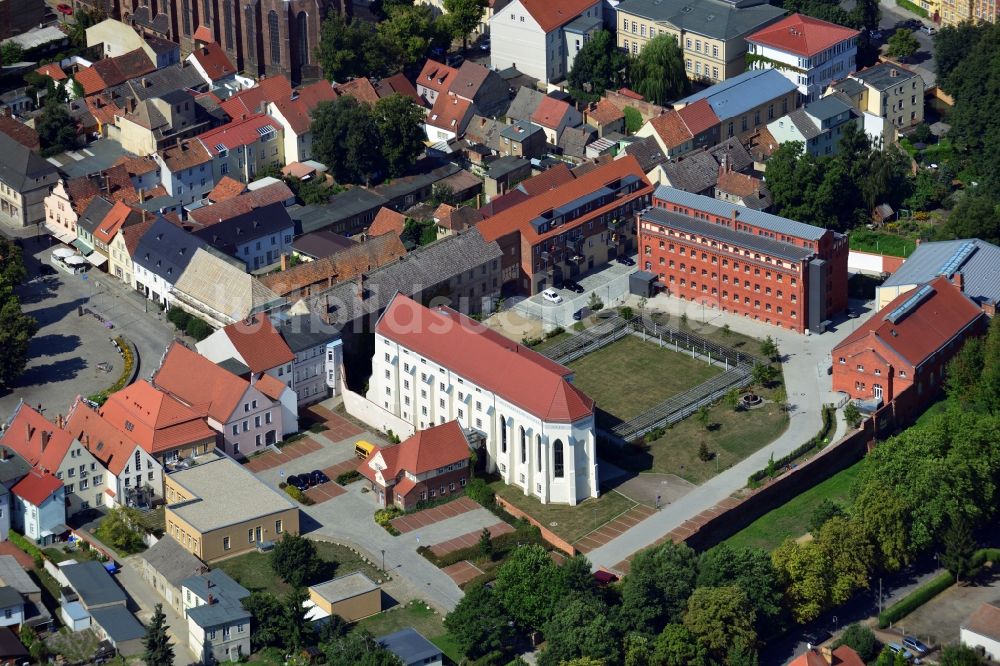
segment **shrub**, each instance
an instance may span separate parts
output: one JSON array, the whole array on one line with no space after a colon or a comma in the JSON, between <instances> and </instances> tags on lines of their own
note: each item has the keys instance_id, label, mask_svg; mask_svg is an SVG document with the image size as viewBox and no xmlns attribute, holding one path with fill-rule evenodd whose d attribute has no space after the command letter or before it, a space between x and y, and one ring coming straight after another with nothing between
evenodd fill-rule
<instances>
[{"instance_id":1,"label":"shrub","mask_svg":"<svg viewBox=\"0 0 1000 666\"><path fill-rule=\"evenodd\" d=\"M545 333L545 338L550 339L562 334L566 331L562 326L556 326L551 330Z\"/></svg>"},{"instance_id":2,"label":"shrub","mask_svg":"<svg viewBox=\"0 0 1000 666\"><path fill-rule=\"evenodd\" d=\"M185 332L197 341L200 341L211 335L214 329L206 322L196 317L191 317L186 326L185 327Z\"/></svg>"},{"instance_id":3,"label":"shrub","mask_svg":"<svg viewBox=\"0 0 1000 666\"><path fill-rule=\"evenodd\" d=\"M748 479L747 487L754 488L759 487L761 481L765 478L773 478L787 466L799 458L817 449L823 448L833 426L834 407L825 404L822 414L822 428L816 436L798 447L778 460L770 459L767 468L754 472Z\"/></svg>"},{"instance_id":4,"label":"shrub","mask_svg":"<svg viewBox=\"0 0 1000 666\"><path fill-rule=\"evenodd\" d=\"M465 494L476 502L485 507L489 508L495 505L495 493L483 479L479 478L474 478L466 485Z\"/></svg>"},{"instance_id":5,"label":"shrub","mask_svg":"<svg viewBox=\"0 0 1000 666\"><path fill-rule=\"evenodd\" d=\"M663 437L666 432L666 428L662 427L658 427L647 433L644 437L644 441L647 443L651 443Z\"/></svg>"},{"instance_id":6,"label":"shrub","mask_svg":"<svg viewBox=\"0 0 1000 666\"><path fill-rule=\"evenodd\" d=\"M631 307L627 306L623 306L619 308L619 315L623 318L627 320L632 319L634 315L634 311Z\"/></svg>"},{"instance_id":7,"label":"shrub","mask_svg":"<svg viewBox=\"0 0 1000 666\"><path fill-rule=\"evenodd\" d=\"M505 555L520 545L534 544L545 545L538 527L525 523L520 523L514 532L498 535L491 538L492 550L490 557L495 560L503 559ZM483 552L481 543L477 542L476 544L447 553L439 557L432 552L429 546L421 546L417 551L437 567L443 568L465 560L478 560L486 557Z\"/></svg>"},{"instance_id":8,"label":"shrub","mask_svg":"<svg viewBox=\"0 0 1000 666\"><path fill-rule=\"evenodd\" d=\"M357 470L349 470L338 475L335 480L336 483L343 486L349 484L362 478L361 473Z\"/></svg>"},{"instance_id":9,"label":"shrub","mask_svg":"<svg viewBox=\"0 0 1000 666\"><path fill-rule=\"evenodd\" d=\"M315 504L313 500L307 496L300 490L294 486L290 485L286 485L283 489L285 493L289 495L293 499L302 504L307 506Z\"/></svg>"},{"instance_id":10,"label":"shrub","mask_svg":"<svg viewBox=\"0 0 1000 666\"><path fill-rule=\"evenodd\" d=\"M946 572L933 579L905 597L900 601L882 612L878 617L878 625L880 629L884 629L906 616L954 584L956 579L951 573Z\"/></svg>"},{"instance_id":11,"label":"shrub","mask_svg":"<svg viewBox=\"0 0 1000 666\"><path fill-rule=\"evenodd\" d=\"M45 559L41 549L29 541L22 535L13 531L9 531L9 540L17 547L32 557L37 568L41 568L44 560Z\"/></svg>"},{"instance_id":12,"label":"shrub","mask_svg":"<svg viewBox=\"0 0 1000 666\"><path fill-rule=\"evenodd\" d=\"M393 505L377 510L374 515L374 519L377 524L384 527L390 524L391 520L403 514L404 511Z\"/></svg>"},{"instance_id":13,"label":"shrub","mask_svg":"<svg viewBox=\"0 0 1000 666\"><path fill-rule=\"evenodd\" d=\"M856 651L864 662L868 662L875 659L879 651L879 643L873 631L869 627L857 623L848 626L842 635L836 642L834 647L846 645Z\"/></svg>"},{"instance_id":14,"label":"shrub","mask_svg":"<svg viewBox=\"0 0 1000 666\"><path fill-rule=\"evenodd\" d=\"M191 317L187 312L176 306L172 306L167 312L166 316L167 320L174 324L175 327L180 330L185 330Z\"/></svg>"}]
</instances>

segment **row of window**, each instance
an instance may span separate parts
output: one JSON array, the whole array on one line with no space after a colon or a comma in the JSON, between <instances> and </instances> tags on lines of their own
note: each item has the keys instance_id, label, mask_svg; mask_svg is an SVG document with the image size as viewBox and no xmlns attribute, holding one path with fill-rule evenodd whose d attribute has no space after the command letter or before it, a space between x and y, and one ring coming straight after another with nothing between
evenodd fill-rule
<instances>
[{"instance_id":1,"label":"row of window","mask_svg":"<svg viewBox=\"0 0 1000 666\"><path fill-rule=\"evenodd\" d=\"M428 498L433 499L438 495L438 489L430 488L429 491L422 491L420 494L420 500L425 502ZM449 486L440 485L439 494L443 496L456 491L456 484L452 482L447 485ZM464 488L468 482L465 476L460 479L460 488ZM401 503L405 500L402 495L397 495L397 501Z\"/></svg>"}]
</instances>

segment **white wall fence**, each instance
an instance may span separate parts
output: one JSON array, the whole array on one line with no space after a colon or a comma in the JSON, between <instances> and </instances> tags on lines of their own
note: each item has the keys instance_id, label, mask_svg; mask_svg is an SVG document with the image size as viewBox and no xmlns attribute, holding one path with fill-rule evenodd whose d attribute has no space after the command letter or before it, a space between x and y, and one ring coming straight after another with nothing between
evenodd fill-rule
<instances>
[{"instance_id":1,"label":"white wall fence","mask_svg":"<svg viewBox=\"0 0 1000 666\"><path fill-rule=\"evenodd\" d=\"M362 396L348 389L345 383L342 395L346 411L352 416L373 428L385 432L391 431L402 440L414 434L415 429L413 425Z\"/></svg>"}]
</instances>

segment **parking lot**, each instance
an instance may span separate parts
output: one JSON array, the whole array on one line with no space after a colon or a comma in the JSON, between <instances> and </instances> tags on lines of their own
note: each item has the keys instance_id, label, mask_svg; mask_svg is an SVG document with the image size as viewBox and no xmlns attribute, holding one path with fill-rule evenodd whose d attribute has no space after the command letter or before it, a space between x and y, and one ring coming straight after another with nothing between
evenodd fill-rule
<instances>
[{"instance_id":1,"label":"parking lot","mask_svg":"<svg viewBox=\"0 0 1000 666\"><path fill-rule=\"evenodd\" d=\"M540 293L528 298L517 301L511 307L527 316L542 320L549 327L559 326L568 327L574 323L573 314L588 305L592 294L596 294L606 308L623 303L629 294L629 275L637 270L636 266L612 262L604 267L575 280L583 289L582 294L560 287L554 289L563 301L557 304L548 300Z\"/></svg>"}]
</instances>

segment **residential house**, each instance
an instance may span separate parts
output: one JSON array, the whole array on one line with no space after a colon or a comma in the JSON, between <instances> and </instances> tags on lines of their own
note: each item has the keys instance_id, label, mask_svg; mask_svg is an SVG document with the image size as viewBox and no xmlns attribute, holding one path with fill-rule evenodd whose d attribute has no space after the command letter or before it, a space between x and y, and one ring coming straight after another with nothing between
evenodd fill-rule
<instances>
[{"instance_id":1,"label":"residential house","mask_svg":"<svg viewBox=\"0 0 1000 666\"><path fill-rule=\"evenodd\" d=\"M40 225L45 221L44 201L60 177L54 166L6 134L0 132L0 222L16 228L22 228L33 224Z\"/></svg>"},{"instance_id":2,"label":"residential house","mask_svg":"<svg viewBox=\"0 0 1000 666\"><path fill-rule=\"evenodd\" d=\"M218 222L192 232L198 237L221 252L233 257L244 264L247 271L255 271L278 263L281 256L289 251L294 233L294 222L289 216L283 203L276 202Z\"/></svg>"},{"instance_id":3,"label":"residential house","mask_svg":"<svg viewBox=\"0 0 1000 666\"><path fill-rule=\"evenodd\" d=\"M457 233L473 227L484 219L482 215L474 206L461 206L457 207L442 203L434 212L432 217L437 227L438 238L440 238Z\"/></svg>"},{"instance_id":4,"label":"residential house","mask_svg":"<svg viewBox=\"0 0 1000 666\"><path fill-rule=\"evenodd\" d=\"M141 36L132 26L112 18L108 18L86 28L86 39L88 48L100 46L100 51L104 58L114 58L139 50L143 51L157 70L179 62L179 45L164 40Z\"/></svg>"},{"instance_id":5,"label":"residential house","mask_svg":"<svg viewBox=\"0 0 1000 666\"><path fill-rule=\"evenodd\" d=\"M238 180L249 183L255 179L257 173L271 167L281 167L285 165L283 127L277 120L264 113L245 117L237 117L228 123L200 135L198 139L212 157L212 175L216 181L226 174Z\"/></svg>"},{"instance_id":6,"label":"residential house","mask_svg":"<svg viewBox=\"0 0 1000 666\"><path fill-rule=\"evenodd\" d=\"M893 299L916 288L920 285L929 282L944 271L962 276L962 291L989 315L994 316L1000 296L1000 285L995 278L996 268L1000 263L1000 247L978 239L963 239L959 240L920 243L898 270L876 288L876 305L881 310Z\"/></svg>"},{"instance_id":7,"label":"residential house","mask_svg":"<svg viewBox=\"0 0 1000 666\"><path fill-rule=\"evenodd\" d=\"M410 298L397 293L375 326L375 352L367 396L370 401L410 424L415 431L456 420L461 427L478 431L486 440L487 469L542 502L573 504L599 494L595 445L593 401L572 385L570 370L480 325L450 308L426 308Z\"/></svg>"},{"instance_id":8,"label":"residential house","mask_svg":"<svg viewBox=\"0 0 1000 666\"><path fill-rule=\"evenodd\" d=\"M548 2L538 2L530 0L513 0L500 11L495 11L490 20L491 48L491 67L495 70L514 68L545 83L563 81L568 74L576 51L568 48L569 39L577 39L578 31L565 29L578 18L603 20L603 6L600 0L552 0Z\"/></svg>"},{"instance_id":9,"label":"residential house","mask_svg":"<svg viewBox=\"0 0 1000 666\"><path fill-rule=\"evenodd\" d=\"M983 334L988 326L988 317L976 303L962 292L962 274L946 266L939 276L913 290L900 294L857 328L832 350L833 368L833 390L842 392L859 401L871 401L875 404L889 404L905 389L915 385L919 401L928 405L943 386L947 363L959 350L966 338Z\"/></svg>"},{"instance_id":10,"label":"residential house","mask_svg":"<svg viewBox=\"0 0 1000 666\"><path fill-rule=\"evenodd\" d=\"M962 644L981 652L988 660L995 661L1000 658L1000 605L996 602L984 602L960 625L960 640Z\"/></svg>"},{"instance_id":11,"label":"residential house","mask_svg":"<svg viewBox=\"0 0 1000 666\"><path fill-rule=\"evenodd\" d=\"M96 241L94 235L97 229L113 208L114 203L103 196L95 196L77 220L76 227L77 237L73 244L93 265L98 266L103 265L107 259L106 255L95 252Z\"/></svg>"},{"instance_id":12,"label":"residential house","mask_svg":"<svg viewBox=\"0 0 1000 666\"><path fill-rule=\"evenodd\" d=\"M470 60L466 60L457 70L452 78L448 91L450 95L469 101L474 105L476 112L485 116L500 116L510 103L507 83L494 71Z\"/></svg>"},{"instance_id":13,"label":"residential house","mask_svg":"<svg viewBox=\"0 0 1000 666\"><path fill-rule=\"evenodd\" d=\"M37 153L41 150L40 139L37 131L32 127L8 115L0 115L0 132L8 136L30 150ZM58 69L58 65L52 65Z\"/></svg>"},{"instance_id":14,"label":"residential house","mask_svg":"<svg viewBox=\"0 0 1000 666\"><path fill-rule=\"evenodd\" d=\"M668 159L676 159L692 151L717 144L720 140L721 121L707 100L698 100L678 110L670 110L647 121L635 135L639 138L653 137Z\"/></svg>"},{"instance_id":15,"label":"residential house","mask_svg":"<svg viewBox=\"0 0 1000 666\"><path fill-rule=\"evenodd\" d=\"M60 539L68 529L65 524L66 520L66 498L64 484L51 473L37 468L32 470L12 488L13 504L12 526L27 538L41 545L49 545Z\"/></svg>"},{"instance_id":16,"label":"residential house","mask_svg":"<svg viewBox=\"0 0 1000 666\"><path fill-rule=\"evenodd\" d=\"M380 645L397 657L404 666L441 666L444 662L444 657L442 651L412 627L407 627L391 634L376 638Z\"/></svg>"},{"instance_id":17,"label":"residential house","mask_svg":"<svg viewBox=\"0 0 1000 666\"><path fill-rule=\"evenodd\" d=\"M148 380L142 379L111 395L99 411L100 416L118 430L136 442L154 461L145 456L131 462L131 474L144 484L154 488L159 468L170 469L181 461L201 455L215 448L216 434L199 414L171 396L155 389ZM136 487L131 476L125 476L123 471L122 477L124 489Z\"/></svg>"},{"instance_id":18,"label":"residential house","mask_svg":"<svg viewBox=\"0 0 1000 666\"><path fill-rule=\"evenodd\" d=\"M172 289L173 302L183 309L203 319L215 327L221 327L260 312L268 312L282 306L285 300L268 288L257 278L244 272L242 265L236 265L230 257L220 257L212 251L199 248Z\"/></svg>"},{"instance_id":19,"label":"residential house","mask_svg":"<svg viewBox=\"0 0 1000 666\"><path fill-rule=\"evenodd\" d=\"M63 565L59 569L69 584L62 591L60 597L62 618L67 626L74 630L92 628L100 640L107 640L123 655L136 655L143 651L142 641L146 628L127 610L127 596L99 561L90 560L82 562Z\"/></svg>"},{"instance_id":20,"label":"residential house","mask_svg":"<svg viewBox=\"0 0 1000 666\"><path fill-rule=\"evenodd\" d=\"M173 287L187 268L197 251L207 246L204 241L171 222L164 217L159 215L137 242L135 252L131 255L134 268L135 288L149 299L167 308L174 300Z\"/></svg>"},{"instance_id":21,"label":"residential house","mask_svg":"<svg viewBox=\"0 0 1000 666\"><path fill-rule=\"evenodd\" d=\"M303 162L313 158L311 125L312 121L311 112L322 102L335 100L338 95L329 82L321 80L293 91L286 96L268 101L267 113L283 127L284 157L286 163Z\"/></svg>"},{"instance_id":22,"label":"residential house","mask_svg":"<svg viewBox=\"0 0 1000 666\"><path fill-rule=\"evenodd\" d=\"M566 128L577 127L582 124L582 116L576 108L565 101L546 96L535 110L530 119L532 123L541 127L545 133L546 141L552 145L558 145L561 134Z\"/></svg>"},{"instance_id":23,"label":"residential house","mask_svg":"<svg viewBox=\"0 0 1000 666\"><path fill-rule=\"evenodd\" d=\"M119 143L126 151L139 155L148 155L199 134L220 123L199 102L199 95L189 90L174 90L138 102L133 98L128 99L122 113L116 114L114 126L108 128L108 137Z\"/></svg>"},{"instance_id":24,"label":"residential house","mask_svg":"<svg viewBox=\"0 0 1000 666\"><path fill-rule=\"evenodd\" d=\"M176 146L161 149L152 156L162 170L162 183L167 193L181 205L189 204L205 197L214 187L216 180L213 167L213 156L198 139L188 139L179 142Z\"/></svg>"},{"instance_id":25,"label":"residential house","mask_svg":"<svg viewBox=\"0 0 1000 666\"><path fill-rule=\"evenodd\" d=\"M0 628L0 663L3 666L16 666L30 661L30 654L28 650L19 639L17 635L9 628Z\"/></svg>"},{"instance_id":26,"label":"residential house","mask_svg":"<svg viewBox=\"0 0 1000 666\"><path fill-rule=\"evenodd\" d=\"M441 95L446 95L457 75L457 70L434 60L428 58L415 82L418 96L423 99L428 107L432 107Z\"/></svg>"},{"instance_id":27,"label":"residential house","mask_svg":"<svg viewBox=\"0 0 1000 666\"><path fill-rule=\"evenodd\" d=\"M733 171L727 168L719 174L713 193L714 198L723 201L755 210L766 211L772 206L773 202L771 195L763 180L751 175Z\"/></svg>"},{"instance_id":28,"label":"residential house","mask_svg":"<svg viewBox=\"0 0 1000 666\"><path fill-rule=\"evenodd\" d=\"M484 190L486 197L492 201L497 197L505 194L523 180L531 176L533 168L530 158L511 156L501 157L492 161L487 165L484 181Z\"/></svg>"},{"instance_id":29,"label":"residential house","mask_svg":"<svg viewBox=\"0 0 1000 666\"><path fill-rule=\"evenodd\" d=\"M353 622L382 612L382 593L380 587L362 572L357 571L308 587L309 599L303 604L307 609L306 618L312 622L337 615L347 622Z\"/></svg>"},{"instance_id":30,"label":"residential house","mask_svg":"<svg viewBox=\"0 0 1000 666\"><path fill-rule=\"evenodd\" d=\"M79 216L85 209L81 202L71 199L68 184L73 181L59 178L49 194L44 198L43 203L46 231L52 236L64 243L71 244L77 239L77 232L76 227Z\"/></svg>"},{"instance_id":31,"label":"residential house","mask_svg":"<svg viewBox=\"0 0 1000 666\"><path fill-rule=\"evenodd\" d=\"M799 93L797 87L776 69L749 70L673 103L675 108L681 108L702 100L707 101L720 122L720 140L735 137L744 139L774 119L787 114L799 106Z\"/></svg>"},{"instance_id":32,"label":"residential house","mask_svg":"<svg viewBox=\"0 0 1000 666\"><path fill-rule=\"evenodd\" d=\"M302 263L328 257L353 246L357 243L350 238L327 229L301 235L290 244L291 256ZM287 255L282 255L282 269L287 269ZM400 215L392 211L396 215Z\"/></svg>"},{"instance_id":33,"label":"residential house","mask_svg":"<svg viewBox=\"0 0 1000 666\"><path fill-rule=\"evenodd\" d=\"M456 494L462 494L470 476L469 461L470 456L469 443L458 421L449 421L419 431L396 446L377 448L358 466L358 471L370 482L372 491L376 493L381 506L396 506L404 510L413 509L420 502L432 501Z\"/></svg>"},{"instance_id":34,"label":"residential house","mask_svg":"<svg viewBox=\"0 0 1000 666\"><path fill-rule=\"evenodd\" d=\"M156 217L150 216L145 220L137 223L122 227L112 240L108 248L108 256L109 260L108 273L116 277L132 288L136 289L135 270L132 258L137 250L139 241L142 237L153 225ZM144 212L140 215L145 216Z\"/></svg>"},{"instance_id":35,"label":"residential house","mask_svg":"<svg viewBox=\"0 0 1000 666\"><path fill-rule=\"evenodd\" d=\"M367 232L368 237L375 237L390 233L400 236L404 230L406 221L406 216L389 208L384 207L380 208Z\"/></svg>"},{"instance_id":36,"label":"residential house","mask_svg":"<svg viewBox=\"0 0 1000 666\"><path fill-rule=\"evenodd\" d=\"M130 52L96 61L89 67L78 69L74 80L83 88L84 96L91 96L120 85L132 79L140 79L140 85L144 84L140 78L157 70L153 61L141 48L136 48Z\"/></svg>"},{"instance_id":37,"label":"residential house","mask_svg":"<svg viewBox=\"0 0 1000 666\"><path fill-rule=\"evenodd\" d=\"M128 225L134 225L140 223L144 215L123 202L117 201L112 207L94 230L93 235L95 253L101 255L106 259L100 263L104 264L110 255L110 246L121 230Z\"/></svg>"},{"instance_id":38,"label":"residential house","mask_svg":"<svg viewBox=\"0 0 1000 666\"><path fill-rule=\"evenodd\" d=\"M156 500L163 497L162 465L151 453L138 444L128 429L119 429L99 412L77 398L68 413L64 429L79 441L96 458L103 468L95 471L91 478L91 487L95 492L94 506L112 506L116 504L145 509L151 508ZM103 475L107 474L106 485Z\"/></svg>"},{"instance_id":39,"label":"residential house","mask_svg":"<svg viewBox=\"0 0 1000 666\"><path fill-rule=\"evenodd\" d=\"M237 71L220 45L214 42L206 42L191 52L187 59L198 71L201 75L211 86L215 87L230 83L234 83Z\"/></svg>"},{"instance_id":40,"label":"residential house","mask_svg":"<svg viewBox=\"0 0 1000 666\"><path fill-rule=\"evenodd\" d=\"M519 120L499 131L499 153L504 156L530 159L541 158L547 151L547 136L545 130L540 126L525 120Z\"/></svg>"},{"instance_id":41,"label":"residential house","mask_svg":"<svg viewBox=\"0 0 1000 666\"><path fill-rule=\"evenodd\" d=\"M835 648L831 646L817 647L810 647L803 653L790 662L789 666L864 666L865 663L853 649L845 645Z\"/></svg>"},{"instance_id":42,"label":"residential house","mask_svg":"<svg viewBox=\"0 0 1000 666\"><path fill-rule=\"evenodd\" d=\"M829 84L855 71L859 31L825 21L796 13L747 36L748 48L747 58L751 69L776 69L797 86L800 93L807 102L815 101L821 97Z\"/></svg>"},{"instance_id":43,"label":"residential house","mask_svg":"<svg viewBox=\"0 0 1000 666\"><path fill-rule=\"evenodd\" d=\"M516 293L533 295L622 256L635 252L635 227L630 223L635 213L648 205L652 188L633 157L605 163L565 183L531 197L479 223L476 228L487 241L497 241L503 254L502 282ZM542 259L541 248L548 253Z\"/></svg>"},{"instance_id":44,"label":"residential house","mask_svg":"<svg viewBox=\"0 0 1000 666\"><path fill-rule=\"evenodd\" d=\"M416 104L423 105L424 101L418 94L414 84L409 81L404 74L400 72L389 77L381 79L374 83L377 95L381 99L389 96L393 94L399 94L410 99Z\"/></svg>"},{"instance_id":45,"label":"residential house","mask_svg":"<svg viewBox=\"0 0 1000 666\"><path fill-rule=\"evenodd\" d=\"M584 111L584 122L598 130L599 136L603 137L612 133L624 134L626 129L624 112L607 99L603 98L591 105Z\"/></svg>"},{"instance_id":46,"label":"residential house","mask_svg":"<svg viewBox=\"0 0 1000 666\"><path fill-rule=\"evenodd\" d=\"M265 447L281 441L285 433L298 430L297 423L287 424L287 429L283 428L284 411L281 402L264 394L257 386L175 341L169 347L151 381L158 390L165 392L202 416L218 435L216 444L228 454L238 459L260 451ZM289 408L297 415L294 393L288 392ZM280 390L287 388L282 384Z\"/></svg>"},{"instance_id":47,"label":"residential house","mask_svg":"<svg viewBox=\"0 0 1000 666\"><path fill-rule=\"evenodd\" d=\"M251 653L251 613L243 608L241 601L250 595L249 591L238 584L221 569L216 569L182 580L184 614L188 621L188 647L201 663L238 662Z\"/></svg>"},{"instance_id":48,"label":"residential house","mask_svg":"<svg viewBox=\"0 0 1000 666\"><path fill-rule=\"evenodd\" d=\"M178 615L183 615L184 609L182 582L189 578L205 573L208 569L200 560L183 547L170 535L164 535L154 544L137 555L139 575Z\"/></svg>"},{"instance_id":49,"label":"residential house","mask_svg":"<svg viewBox=\"0 0 1000 666\"><path fill-rule=\"evenodd\" d=\"M752 157L740 141L733 138L716 145L691 152L673 161L663 163L653 169L653 180L661 185L665 185L696 194L713 196L714 189L723 173L727 172L746 173L752 171L754 165Z\"/></svg>"},{"instance_id":50,"label":"residential house","mask_svg":"<svg viewBox=\"0 0 1000 666\"><path fill-rule=\"evenodd\" d=\"M849 76L864 85L866 91L862 96L861 110L888 120L897 131L918 125L924 121L924 102L925 82L919 74L893 62L883 62L854 73Z\"/></svg>"},{"instance_id":51,"label":"residential house","mask_svg":"<svg viewBox=\"0 0 1000 666\"><path fill-rule=\"evenodd\" d=\"M463 135L476 109L470 101L451 95L442 95L437 97L425 120L425 129L428 141L432 142L452 140Z\"/></svg>"},{"instance_id":52,"label":"residential house","mask_svg":"<svg viewBox=\"0 0 1000 666\"><path fill-rule=\"evenodd\" d=\"M513 123L517 121L530 121L535 111L542 102L547 96L536 89L528 87L522 87L518 89L514 99L508 108L506 115L506 123Z\"/></svg>"},{"instance_id":53,"label":"residential house","mask_svg":"<svg viewBox=\"0 0 1000 666\"><path fill-rule=\"evenodd\" d=\"M567 76L572 69L576 56L580 51L582 47L604 28L605 19L595 15L590 16L581 15L563 26L564 46L566 57L566 70ZM606 8L606 14L612 14Z\"/></svg>"},{"instance_id":54,"label":"residential house","mask_svg":"<svg viewBox=\"0 0 1000 666\"><path fill-rule=\"evenodd\" d=\"M103 494L107 486L103 467L100 463L75 436L61 427L65 424L60 414L58 424L54 424L43 417L38 411L21 401L16 408L7 428L0 439L0 443L20 456L37 471L50 473L65 486L65 516L59 521L64 523L66 515L71 516L91 507L104 506Z\"/></svg>"},{"instance_id":55,"label":"residential house","mask_svg":"<svg viewBox=\"0 0 1000 666\"><path fill-rule=\"evenodd\" d=\"M632 156L638 161L640 168L651 182L657 180L655 173L658 167L664 164L668 160L655 137L650 137L637 138L625 146L616 159L620 159L626 156Z\"/></svg>"},{"instance_id":56,"label":"residential house","mask_svg":"<svg viewBox=\"0 0 1000 666\"><path fill-rule=\"evenodd\" d=\"M166 532L201 560L209 563L256 549L258 544L279 539L284 532L299 534L299 508L286 495L264 484L237 462L220 454L213 454L190 468L173 471L165 478L166 500Z\"/></svg>"},{"instance_id":57,"label":"residential house","mask_svg":"<svg viewBox=\"0 0 1000 666\"><path fill-rule=\"evenodd\" d=\"M568 127L563 130L559 137L558 147L561 149L563 157L570 158L575 164L587 159L595 159L601 155L610 151L614 144L610 140L597 138L597 130L589 125L578 127Z\"/></svg>"},{"instance_id":58,"label":"residential house","mask_svg":"<svg viewBox=\"0 0 1000 666\"><path fill-rule=\"evenodd\" d=\"M7 586L0 586L0 627L9 627L13 626L18 627L24 623L26 618L26 605L24 596L18 590L13 587Z\"/></svg>"},{"instance_id":59,"label":"residential house","mask_svg":"<svg viewBox=\"0 0 1000 666\"><path fill-rule=\"evenodd\" d=\"M839 149L841 138L848 125L857 125L860 114L855 108L838 96L829 95L808 103L804 106L768 124L767 129L779 143L797 141L802 143L806 152L816 157L835 155Z\"/></svg>"},{"instance_id":60,"label":"residential house","mask_svg":"<svg viewBox=\"0 0 1000 666\"><path fill-rule=\"evenodd\" d=\"M294 195L288 185L279 180L260 187L237 192L235 187L241 184L227 176L220 179L219 183L208 195L209 204L190 208L188 212L189 221L198 227L208 227L238 216L243 216L276 203L287 205L294 200ZM222 194L223 190L228 190L229 194Z\"/></svg>"},{"instance_id":61,"label":"residential house","mask_svg":"<svg viewBox=\"0 0 1000 666\"><path fill-rule=\"evenodd\" d=\"M51 622L51 615L42 600L41 589L13 555L0 555L0 584L13 589L20 593L24 601L24 624L34 627Z\"/></svg>"},{"instance_id":62,"label":"residential house","mask_svg":"<svg viewBox=\"0 0 1000 666\"><path fill-rule=\"evenodd\" d=\"M861 82L851 78L847 78L829 85L825 95L837 97L852 106L859 114L858 122L873 143L883 146L888 145L896 140L897 130L889 118L879 115L880 109L875 113L870 112L867 107L869 100L868 89Z\"/></svg>"},{"instance_id":63,"label":"residential house","mask_svg":"<svg viewBox=\"0 0 1000 666\"><path fill-rule=\"evenodd\" d=\"M730 2L723 0L704 0L694 5L687 0L625 0L617 5L617 45L634 56L641 51L649 40L664 34L672 36L682 48L688 78L714 83L740 75L746 68L747 37L762 28L780 19L785 14L782 9L761 0Z\"/></svg>"}]
</instances>

